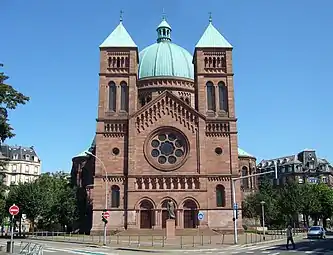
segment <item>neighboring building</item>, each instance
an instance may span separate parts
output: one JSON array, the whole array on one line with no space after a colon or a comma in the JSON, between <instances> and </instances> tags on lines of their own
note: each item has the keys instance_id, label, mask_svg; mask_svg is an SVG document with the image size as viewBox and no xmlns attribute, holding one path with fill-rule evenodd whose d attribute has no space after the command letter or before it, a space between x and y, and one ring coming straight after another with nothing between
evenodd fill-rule
<instances>
[{"instance_id":1,"label":"neighboring building","mask_svg":"<svg viewBox=\"0 0 333 255\"><path fill-rule=\"evenodd\" d=\"M274 180L274 174L268 175L273 181L275 185L283 185L289 182L294 181L301 184L304 183L325 183L333 187L333 168L331 164L325 159L317 157L315 150L305 149L305 150L295 155L287 156L274 159L266 160L262 160L258 165L258 170L261 172L265 172L274 170L276 164L278 171L278 180Z\"/></svg>"},{"instance_id":2,"label":"neighboring building","mask_svg":"<svg viewBox=\"0 0 333 255\"><path fill-rule=\"evenodd\" d=\"M6 161L5 169L2 169L1 172L4 176L4 184L8 186L17 184L20 182L24 183L25 182L30 182L38 178L41 173L41 161L37 155L34 147L13 146L7 145L1 145L1 160Z\"/></svg>"}]
</instances>

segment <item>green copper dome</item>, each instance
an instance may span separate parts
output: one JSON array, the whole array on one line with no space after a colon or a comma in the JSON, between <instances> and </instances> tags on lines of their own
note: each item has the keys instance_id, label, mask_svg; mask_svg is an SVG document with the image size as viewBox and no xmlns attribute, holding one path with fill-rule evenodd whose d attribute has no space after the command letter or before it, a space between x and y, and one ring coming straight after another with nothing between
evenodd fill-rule
<instances>
[{"instance_id":1,"label":"green copper dome","mask_svg":"<svg viewBox=\"0 0 333 255\"><path fill-rule=\"evenodd\" d=\"M139 79L151 77L177 77L181 78L194 79L194 68L192 62L193 57L188 51L181 47L171 42L171 26L167 23L164 17L157 29L158 34L157 43L149 46L142 50L139 54Z\"/></svg>"}]
</instances>

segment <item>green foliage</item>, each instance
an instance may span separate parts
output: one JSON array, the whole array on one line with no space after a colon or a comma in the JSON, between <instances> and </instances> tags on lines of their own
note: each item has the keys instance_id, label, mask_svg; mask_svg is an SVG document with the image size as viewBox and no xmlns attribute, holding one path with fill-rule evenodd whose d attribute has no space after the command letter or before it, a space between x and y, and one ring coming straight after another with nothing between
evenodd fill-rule
<instances>
[{"instance_id":1,"label":"green foliage","mask_svg":"<svg viewBox=\"0 0 333 255\"><path fill-rule=\"evenodd\" d=\"M9 77L2 71L0 70L0 144L8 138L14 137L13 129L9 122L8 115L9 110L13 110L17 108L18 105L22 105L29 101L29 97L26 96L16 90L10 85L6 83ZM7 188L3 182L4 175L2 174L0 182L0 223L2 223L4 218L7 216L5 196ZM0 169L4 172L6 169L7 165L6 161L0 160ZM0 68L4 65L0 63Z\"/></svg>"},{"instance_id":2,"label":"green foliage","mask_svg":"<svg viewBox=\"0 0 333 255\"><path fill-rule=\"evenodd\" d=\"M29 97L26 96L16 90L10 85L6 84L5 81L9 78L4 72L0 72L0 139L3 143L7 138L10 138L14 136L13 129L10 124L9 122L8 115L8 110L12 110L17 108L16 107L19 105L24 104L29 101ZM3 67L3 64L0 63L0 67Z\"/></svg>"},{"instance_id":3,"label":"green foliage","mask_svg":"<svg viewBox=\"0 0 333 255\"><path fill-rule=\"evenodd\" d=\"M333 190L325 184L318 184L318 185L306 183L305 184L289 183L283 186L279 186L273 187L269 182L264 180L261 184L258 192L247 196L243 204L243 216L245 217L261 219L262 215L260 202L265 200L265 216L267 225L285 227L285 225L293 223L299 214L303 214L306 218L306 222L309 226L309 216L311 216L314 220L323 219L325 224L325 220L333 215Z\"/></svg>"},{"instance_id":4,"label":"green foliage","mask_svg":"<svg viewBox=\"0 0 333 255\"><path fill-rule=\"evenodd\" d=\"M70 187L65 174L61 172L51 173L42 174L35 182L29 183L21 183L16 186L12 186L8 195L7 204L7 209L14 203L20 207L20 214L24 213L34 226L36 222L39 229L46 230L55 230L56 226L61 226L63 231L65 226L71 227L77 218L76 194L76 190Z\"/></svg>"}]
</instances>

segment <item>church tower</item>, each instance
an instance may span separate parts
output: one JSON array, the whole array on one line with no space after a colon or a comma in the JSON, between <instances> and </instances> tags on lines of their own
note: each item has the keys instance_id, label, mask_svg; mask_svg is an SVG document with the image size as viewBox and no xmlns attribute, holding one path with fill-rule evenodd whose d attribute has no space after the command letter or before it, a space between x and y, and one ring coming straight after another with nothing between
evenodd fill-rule
<instances>
[{"instance_id":1,"label":"church tower","mask_svg":"<svg viewBox=\"0 0 333 255\"><path fill-rule=\"evenodd\" d=\"M93 227L95 230L101 228L101 211L105 209L114 208L118 210L126 208L126 199L121 199L126 181L128 164L126 160L128 152L128 128L129 116L137 111L137 98L138 98L136 85L137 81L138 59L138 48L125 28L121 16L119 24L100 46L99 98L96 137L96 165L93 195L94 206ZM108 197L107 202L105 196L107 188ZM110 217L113 218L114 216L112 211ZM111 193L113 198L109 199Z\"/></svg>"},{"instance_id":2,"label":"church tower","mask_svg":"<svg viewBox=\"0 0 333 255\"><path fill-rule=\"evenodd\" d=\"M223 173L238 174L238 159L237 136L237 131L235 111L232 60L232 46L213 25L211 16L210 16L208 25L202 36L196 45L195 50L193 63L195 72L195 96L196 100L195 105L197 111L206 116L206 135L218 140L222 146L222 151L216 151L216 153L224 154L228 154L230 163L229 169L223 169Z\"/></svg>"}]
</instances>

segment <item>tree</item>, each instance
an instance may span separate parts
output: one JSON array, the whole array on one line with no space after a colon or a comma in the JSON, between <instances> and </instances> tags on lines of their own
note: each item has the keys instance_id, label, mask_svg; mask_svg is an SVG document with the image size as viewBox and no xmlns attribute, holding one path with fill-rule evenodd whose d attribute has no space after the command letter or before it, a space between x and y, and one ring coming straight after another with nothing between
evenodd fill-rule
<instances>
[{"instance_id":1,"label":"tree","mask_svg":"<svg viewBox=\"0 0 333 255\"><path fill-rule=\"evenodd\" d=\"M1 142L4 142L7 138L11 138L16 135L13 133L13 129L11 126L9 122L8 115L8 111L11 110L16 109L18 105L27 104L25 103L29 101L29 97L26 96L16 90L10 85L6 84L5 81L9 78L4 72L0 72L0 138ZM3 64L0 63L0 67L3 67Z\"/></svg>"},{"instance_id":2,"label":"tree","mask_svg":"<svg viewBox=\"0 0 333 255\"><path fill-rule=\"evenodd\" d=\"M14 203L20 207L20 212L18 216L20 219L22 214L26 214L27 218L31 221L33 232L35 226L36 220L40 218L44 214L46 209L45 204L47 203L47 199L46 195L42 190L39 185L35 182L29 183L20 183L15 186L11 186L6 203L7 205L7 211L10 206Z\"/></svg>"},{"instance_id":3,"label":"tree","mask_svg":"<svg viewBox=\"0 0 333 255\"><path fill-rule=\"evenodd\" d=\"M310 215L313 219L318 218L318 212L322 211L321 210L321 204L318 198L317 185L309 184L310 183L305 183L301 185L300 186L300 198L301 196L300 202L301 204L300 208L300 212L303 214L304 222L308 227L310 224L309 219Z\"/></svg>"}]
</instances>

